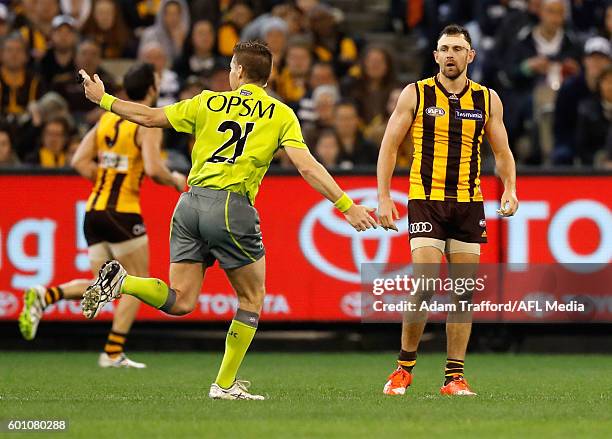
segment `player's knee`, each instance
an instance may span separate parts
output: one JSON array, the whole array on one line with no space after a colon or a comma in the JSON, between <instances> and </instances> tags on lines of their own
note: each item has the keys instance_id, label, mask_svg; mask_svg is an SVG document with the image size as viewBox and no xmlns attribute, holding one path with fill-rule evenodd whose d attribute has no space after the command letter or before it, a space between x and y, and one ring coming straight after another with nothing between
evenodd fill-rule
<instances>
[{"instance_id":1,"label":"player's knee","mask_svg":"<svg viewBox=\"0 0 612 439\"><path fill-rule=\"evenodd\" d=\"M182 316L190 313L195 309L197 298L196 294L194 299L190 299L192 295L183 294L180 290L175 290L176 296L176 300L171 310L173 315Z\"/></svg>"},{"instance_id":2,"label":"player's knee","mask_svg":"<svg viewBox=\"0 0 612 439\"><path fill-rule=\"evenodd\" d=\"M172 309L172 314L178 316L182 316L191 313L194 309L195 308L195 304L191 303L180 302L176 302Z\"/></svg>"},{"instance_id":3,"label":"player's knee","mask_svg":"<svg viewBox=\"0 0 612 439\"><path fill-rule=\"evenodd\" d=\"M261 288L261 291L257 291L252 294L240 296L239 299L239 305L241 309L243 309L259 313L263 305L264 298L265 294L265 290Z\"/></svg>"}]
</instances>

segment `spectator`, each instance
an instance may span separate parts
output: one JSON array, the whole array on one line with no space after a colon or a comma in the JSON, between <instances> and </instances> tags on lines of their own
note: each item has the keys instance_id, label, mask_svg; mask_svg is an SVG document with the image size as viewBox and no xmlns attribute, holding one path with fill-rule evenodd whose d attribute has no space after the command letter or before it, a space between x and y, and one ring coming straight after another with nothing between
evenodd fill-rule
<instances>
[{"instance_id":1,"label":"spectator","mask_svg":"<svg viewBox=\"0 0 612 439\"><path fill-rule=\"evenodd\" d=\"M579 69L578 59L580 50L572 34L564 29L566 12L564 0L543 0L539 11L539 22L535 27L524 29L510 50L504 73L512 85L511 91L504 94L505 118L511 145L516 145L518 139L522 135L527 121L538 121L532 133L532 149L526 153L525 162L535 164L547 159L552 147L552 110L556 93L565 77L578 73Z\"/></svg>"},{"instance_id":2,"label":"spectator","mask_svg":"<svg viewBox=\"0 0 612 439\"><path fill-rule=\"evenodd\" d=\"M505 74L499 74L504 71L511 46L515 43L517 36L527 31L531 27L537 24L541 0L527 0L523 1L509 2L507 12L498 27L494 37L494 43L492 51L483 52L484 57L483 64L483 82L497 88L510 86L509 80Z\"/></svg>"},{"instance_id":3,"label":"spectator","mask_svg":"<svg viewBox=\"0 0 612 439\"><path fill-rule=\"evenodd\" d=\"M59 7L58 0L36 0L31 6L33 9L33 14L30 16L31 20L19 28L20 33L30 50L32 58L39 61L46 53L51 32L52 26L52 21L55 16L59 15L60 11Z\"/></svg>"},{"instance_id":4,"label":"spectator","mask_svg":"<svg viewBox=\"0 0 612 439\"><path fill-rule=\"evenodd\" d=\"M63 118L67 120L72 127L73 121L66 100L56 92L48 92L37 101L31 102L29 106L29 110L31 117L27 123L20 127L18 136L14 137L15 141L15 149L21 158L26 158L32 155L33 150L37 147L42 132L42 128L47 121L56 118Z\"/></svg>"},{"instance_id":5,"label":"spectator","mask_svg":"<svg viewBox=\"0 0 612 439\"><path fill-rule=\"evenodd\" d=\"M592 97L597 93L597 82L601 74L612 62L612 53L609 41L602 37L591 37L585 44L583 61L584 69L582 73L565 81L558 93L555 106L554 124L555 138L555 144L553 154L553 164L568 165L573 163L576 149L574 143L576 139L576 123L579 103L587 98Z\"/></svg>"},{"instance_id":6,"label":"spectator","mask_svg":"<svg viewBox=\"0 0 612 439\"><path fill-rule=\"evenodd\" d=\"M83 26L82 32L84 36L94 40L100 45L103 58L120 58L133 54L133 43L130 32L125 22L117 0L94 0L92 13Z\"/></svg>"},{"instance_id":7,"label":"spectator","mask_svg":"<svg viewBox=\"0 0 612 439\"><path fill-rule=\"evenodd\" d=\"M55 16L53 23L53 29L51 35L52 46L40 62L38 67L38 71L45 80L47 89L56 89L60 83L71 82L75 81L74 73L75 67L74 61L78 36L75 26L76 22L71 16L65 15Z\"/></svg>"},{"instance_id":8,"label":"spectator","mask_svg":"<svg viewBox=\"0 0 612 439\"><path fill-rule=\"evenodd\" d=\"M11 135L8 127L0 126L0 168L15 167L19 165L19 161L12 147Z\"/></svg>"},{"instance_id":9,"label":"spectator","mask_svg":"<svg viewBox=\"0 0 612 439\"><path fill-rule=\"evenodd\" d=\"M10 33L11 29L9 18L9 12L5 4L0 4L0 39L6 37Z\"/></svg>"},{"instance_id":10,"label":"spectator","mask_svg":"<svg viewBox=\"0 0 612 439\"><path fill-rule=\"evenodd\" d=\"M182 172L188 172L191 166L191 154L193 146L195 142L195 137L191 134L179 132L172 129L164 130L165 143L167 155L167 159L166 163L169 168L174 170L178 170ZM205 83L199 77L193 76L189 76L184 83L179 95L179 100L183 100L192 98L200 94L205 87Z\"/></svg>"},{"instance_id":11,"label":"spectator","mask_svg":"<svg viewBox=\"0 0 612 439\"><path fill-rule=\"evenodd\" d=\"M86 99L83 92L83 86L76 80L78 71L83 68L90 76L97 74L101 79L105 85L106 92L113 93L117 90L117 86L112 76L105 70L101 66L101 47L97 42L89 39L85 39L77 45L74 70L72 74L73 80L55 84L55 90L65 98L79 130L87 128L95 124L104 111L98 106Z\"/></svg>"},{"instance_id":12,"label":"spectator","mask_svg":"<svg viewBox=\"0 0 612 439\"><path fill-rule=\"evenodd\" d=\"M69 162L67 160L66 152L68 144L70 129L68 121L65 118L60 117L51 119L44 124L39 149L27 159L28 163L40 166L44 168L58 168L68 166Z\"/></svg>"},{"instance_id":13,"label":"spectator","mask_svg":"<svg viewBox=\"0 0 612 439\"><path fill-rule=\"evenodd\" d=\"M0 70L0 116L10 125L12 136L16 135L18 128L29 121L28 105L40 97L42 88L39 77L27 66L28 60L27 47L22 37L17 33L13 33L3 41L1 54L2 66Z\"/></svg>"},{"instance_id":14,"label":"spectator","mask_svg":"<svg viewBox=\"0 0 612 439\"><path fill-rule=\"evenodd\" d=\"M340 99L340 95L337 87L332 85L320 85L313 90L312 97L315 113L315 119L309 123L305 123L303 127L303 133L307 144L314 143L318 137L320 132L327 129L333 129L334 123L334 109L336 104Z\"/></svg>"},{"instance_id":15,"label":"spectator","mask_svg":"<svg viewBox=\"0 0 612 439\"><path fill-rule=\"evenodd\" d=\"M221 67L217 67L208 80L208 84L207 88L212 91L220 92L225 91L230 91L231 89L229 78L229 69Z\"/></svg>"},{"instance_id":16,"label":"spectator","mask_svg":"<svg viewBox=\"0 0 612 439\"><path fill-rule=\"evenodd\" d=\"M308 15L314 8L320 4L320 0L296 0L295 3L297 7L304 15Z\"/></svg>"},{"instance_id":17,"label":"spectator","mask_svg":"<svg viewBox=\"0 0 612 439\"><path fill-rule=\"evenodd\" d=\"M334 117L334 127L340 141L342 149L346 159L355 165L375 165L378 158L378 150L377 146L365 139L359 127L360 123L359 117L356 105L352 102L348 101L341 101L335 106Z\"/></svg>"},{"instance_id":18,"label":"spectator","mask_svg":"<svg viewBox=\"0 0 612 439\"><path fill-rule=\"evenodd\" d=\"M141 61L149 63L153 65L157 74L160 75L159 94L157 105L161 107L177 102L178 94L180 87L179 79L177 74L168 68L168 59L162 46L157 41L152 41L141 46L139 57Z\"/></svg>"},{"instance_id":19,"label":"spectator","mask_svg":"<svg viewBox=\"0 0 612 439\"><path fill-rule=\"evenodd\" d=\"M606 4L610 1L606 0L573 0L575 1L568 2L571 10L571 20L573 29L581 35L587 35L592 34L592 27L603 22L605 14Z\"/></svg>"},{"instance_id":20,"label":"spectator","mask_svg":"<svg viewBox=\"0 0 612 439\"><path fill-rule=\"evenodd\" d=\"M333 67L330 63L318 62L313 65L311 70L308 82L308 89L306 93L298 103L296 113L300 122L313 122L317 119L314 102L312 98L312 91L321 85L330 85L338 87L338 82Z\"/></svg>"},{"instance_id":21,"label":"spectator","mask_svg":"<svg viewBox=\"0 0 612 439\"><path fill-rule=\"evenodd\" d=\"M369 125L375 125L379 119L384 118L386 106L391 92L396 86L396 81L392 58L391 54L384 48L379 46L370 46L364 53L361 60L360 67L360 75L356 78L349 78L344 81L343 88L343 95L349 97L355 101L358 107L360 116L365 124L367 129Z\"/></svg>"},{"instance_id":22,"label":"spectator","mask_svg":"<svg viewBox=\"0 0 612 439\"><path fill-rule=\"evenodd\" d=\"M157 15L155 25L144 30L141 40L141 46L153 42L157 42L163 49L168 60L173 63L180 58L186 38L190 28L190 18L188 5L185 0L163 0Z\"/></svg>"},{"instance_id":23,"label":"spectator","mask_svg":"<svg viewBox=\"0 0 612 439\"><path fill-rule=\"evenodd\" d=\"M334 65L338 76L343 76L352 65L357 61L358 53L356 44L352 39L344 35L338 28L338 24L331 8L322 4L311 9L308 15L310 29L313 35L314 41L314 52L316 57L319 61L332 62Z\"/></svg>"},{"instance_id":24,"label":"spectator","mask_svg":"<svg viewBox=\"0 0 612 439\"><path fill-rule=\"evenodd\" d=\"M123 14L128 25L135 30L136 35L141 35L144 28L154 25L156 18L161 6L161 0L121 0Z\"/></svg>"},{"instance_id":25,"label":"spectator","mask_svg":"<svg viewBox=\"0 0 612 439\"><path fill-rule=\"evenodd\" d=\"M372 123L364 134L367 139L378 146L381 144L388 121L396 106L400 95L403 90L402 86L392 90L389 96L385 110L384 118L377 119L376 123ZM398 166L404 166L406 162L402 162L399 158L401 155L401 150L398 159Z\"/></svg>"},{"instance_id":26,"label":"spectator","mask_svg":"<svg viewBox=\"0 0 612 439\"><path fill-rule=\"evenodd\" d=\"M204 20L208 20L212 22L215 28L219 25L222 12L220 2L217 0L189 0L191 16L194 21Z\"/></svg>"},{"instance_id":27,"label":"spectator","mask_svg":"<svg viewBox=\"0 0 612 439\"><path fill-rule=\"evenodd\" d=\"M606 154L608 159L612 159L612 156L609 155L612 150L612 66L608 66L601 74L598 83L596 95L589 98L580 103L578 110L576 148L576 155L579 159L582 165L589 165L598 164L600 154Z\"/></svg>"},{"instance_id":28,"label":"spectator","mask_svg":"<svg viewBox=\"0 0 612 439\"><path fill-rule=\"evenodd\" d=\"M288 29L287 23L283 20L279 18L272 18L266 22L262 28L262 38L270 50L273 57L273 65L281 66L283 62L287 45Z\"/></svg>"},{"instance_id":29,"label":"spectator","mask_svg":"<svg viewBox=\"0 0 612 439\"><path fill-rule=\"evenodd\" d=\"M604 18L604 22L600 33L602 37L609 39L607 40L612 40L612 2L609 2L607 6Z\"/></svg>"},{"instance_id":30,"label":"spectator","mask_svg":"<svg viewBox=\"0 0 612 439\"><path fill-rule=\"evenodd\" d=\"M218 44L218 51L222 56L231 58L235 44L240 41L240 36L241 32L249 23L253 17L253 12L249 3L243 0L234 0L231 4L226 14L224 21L219 27L217 40Z\"/></svg>"},{"instance_id":31,"label":"spectator","mask_svg":"<svg viewBox=\"0 0 612 439\"><path fill-rule=\"evenodd\" d=\"M307 90L308 77L312 63L312 56L309 45L304 40L295 40L289 43L286 54L285 65L278 77L276 84L276 92L283 101L289 105L297 103L305 94Z\"/></svg>"},{"instance_id":32,"label":"spectator","mask_svg":"<svg viewBox=\"0 0 612 439\"><path fill-rule=\"evenodd\" d=\"M36 21L37 14L37 10L35 6L36 0L18 0L12 3L11 8L14 14L13 25L13 29L19 30L24 26L32 26Z\"/></svg>"},{"instance_id":33,"label":"spectator","mask_svg":"<svg viewBox=\"0 0 612 439\"><path fill-rule=\"evenodd\" d=\"M264 40L264 28L272 21L282 20L287 26L287 33L290 35L295 35L303 31L302 13L293 5L285 3L277 5L273 8L271 12L260 15L248 24L243 30L241 34L241 40Z\"/></svg>"},{"instance_id":34,"label":"spectator","mask_svg":"<svg viewBox=\"0 0 612 439\"><path fill-rule=\"evenodd\" d=\"M332 129L328 129L321 132L316 142L314 150L314 155L323 166L328 170L337 168L338 167L348 169L352 167L351 163L345 160L344 159L344 153L342 149L341 143L336 134Z\"/></svg>"},{"instance_id":35,"label":"spectator","mask_svg":"<svg viewBox=\"0 0 612 439\"><path fill-rule=\"evenodd\" d=\"M71 16L75 20L74 24L77 29L81 29L89 17L91 13L92 9L92 0L60 0L60 6L62 14Z\"/></svg>"},{"instance_id":36,"label":"spectator","mask_svg":"<svg viewBox=\"0 0 612 439\"><path fill-rule=\"evenodd\" d=\"M200 20L195 22L192 28L191 34L186 41L186 46L181 57L176 63L173 69L183 81L190 76L196 75L205 78L209 78L217 67L225 66L223 59L216 54L215 30L212 23L207 20Z\"/></svg>"}]
</instances>

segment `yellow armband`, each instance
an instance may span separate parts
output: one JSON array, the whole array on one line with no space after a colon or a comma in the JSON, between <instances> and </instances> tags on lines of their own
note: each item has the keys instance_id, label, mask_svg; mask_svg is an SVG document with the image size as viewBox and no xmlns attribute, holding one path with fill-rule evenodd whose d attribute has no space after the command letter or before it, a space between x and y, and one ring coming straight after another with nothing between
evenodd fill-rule
<instances>
[{"instance_id":1,"label":"yellow armband","mask_svg":"<svg viewBox=\"0 0 612 439\"><path fill-rule=\"evenodd\" d=\"M343 194L334 204L334 206L338 209L343 213L344 213L350 209L350 208L354 203L352 199L345 193L343 193Z\"/></svg>"},{"instance_id":2,"label":"yellow armband","mask_svg":"<svg viewBox=\"0 0 612 439\"><path fill-rule=\"evenodd\" d=\"M100 107L107 111L111 111L112 104L117 100L117 98L105 92L99 104Z\"/></svg>"}]
</instances>

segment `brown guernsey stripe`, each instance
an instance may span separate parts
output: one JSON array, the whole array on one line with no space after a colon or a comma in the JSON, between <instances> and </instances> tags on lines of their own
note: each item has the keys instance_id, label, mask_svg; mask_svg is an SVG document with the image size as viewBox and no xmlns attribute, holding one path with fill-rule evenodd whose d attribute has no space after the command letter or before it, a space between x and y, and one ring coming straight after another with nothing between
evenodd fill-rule
<instances>
[{"instance_id":1,"label":"brown guernsey stripe","mask_svg":"<svg viewBox=\"0 0 612 439\"><path fill-rule=\"evenodd\" d=\"M459 170L462 145L462 120L456 117L455 110L460 110L459 99L449 99L449 117L448 146L446 170L445 185L445 199L448 197L453 198L457 198L457 194L459 175Z\"/></svg>"},{"instance_id":2,"label":"brown guernsey stripe","mask_svg":"<svg viewBox=\"0 0 612 439\"><path fill-rule=\"evenodd\" d=\"M104 187L107 173L107 169L104 169L102 175L100 179L100 184L97 191L95 196L92 202L91 209L95 211L95 206L99 198L103 188Z\"/></svg>"},{"instance_id":3,"label":"brown guernsey stripe","mask_svg":"<svg viewBox=\"0 0 612 439\"><path fill-rule=\"evenodd\" d=\"M472 152L470 160L469 187L470 198L475 196L476 179L478 172L478 142L484 126L484 114L483 115L483 120L477 120L472 144ZM484 113L485 109L485 105L484 90L472 91L472 96L474 107L474 109L480 109Z\"/></svg>"},{"instance_id":4,"label":"brown guernsey stripe","mask_svg":"<svg viewBox=\"0 0 612 439\"><path fill-rule=\"evenodd\" d=\"M426 110L430 107L436 107L436 99L435 86L424 85L423 108L423 133L421 153L421 166L420 173L426 199L430 198L432 184L435 136L435 123L436 117L431 116L427 116Z\"/></svg>"},{"instance_id":5,"label":"brown guernsey stripe","mask_svg":"<svg viewBox=\"0 0 612 439\"><path fill-rule=\"evenodd\" d=\"M128 174L122 173L117 173L111 187L110 193L107 204L107 209L112 210L116 209L121 186L123 182L127 175Z\"/></svg>"}]
</instances>

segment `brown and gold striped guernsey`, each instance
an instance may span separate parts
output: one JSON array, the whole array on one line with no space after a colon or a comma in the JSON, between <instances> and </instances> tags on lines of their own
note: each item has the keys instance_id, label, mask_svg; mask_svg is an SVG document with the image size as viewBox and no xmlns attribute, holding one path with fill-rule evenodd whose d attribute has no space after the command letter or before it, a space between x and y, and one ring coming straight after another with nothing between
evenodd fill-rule
<instances>
[{"instance_id":1,"label":"brown and gold striped guernsey","mask_svg":"<svg viewBox=\"0 0 612 439\"><path fill-rule=\"evenodd\" d=\"M98 154L98 170L96 182L88 201L86 210L110 210L122 213L141 213L140 204L140 188L144 172L144 167L141 149L136 140L138 125L123 119L113 113L107 112L101 118L98 126L95 140Z\"/></svg>"},{"instance_id":2,"label":"brown and gold striped guernsey","mask_svg":"<svg viewBox=\"0 0 612 439\"><path fill-rule=\"evenodd\" d=\"M490 89L470 80L460 94L448 93L435 76L416 82L417 102L414 120L411 130L414 147L414 156L411 168L409 198L414 199L441 200L455 200L460 202L479 201L483 200L480 188L480 149L484 134L484 127L490 115Z\"/></svg>"}]
</instances>

